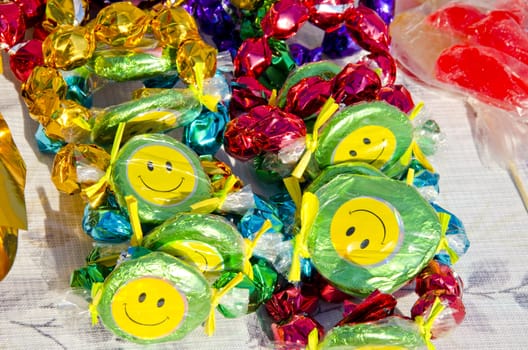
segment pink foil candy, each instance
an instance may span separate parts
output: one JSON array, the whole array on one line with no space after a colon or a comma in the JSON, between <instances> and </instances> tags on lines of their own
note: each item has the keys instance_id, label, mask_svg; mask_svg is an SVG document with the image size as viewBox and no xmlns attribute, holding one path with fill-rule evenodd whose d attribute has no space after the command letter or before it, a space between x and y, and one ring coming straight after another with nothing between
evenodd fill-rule
<instances>
[{"instance_id":1,"label":"pink foil candy","mask_svg":"<svg viewBox=\"0 0 528 350\"><path fill-rule=\"evenodd\" d=\"M30 25L34 23L40 19L44 13L45 7L45 1L41 0L14 0L14 2L18 4L22 10L25 17L26 23Z\"/></svg>"},{"instance_id":2,"label":"pink foil candy","mask_svg":"<svg viewBox=\"0 0 528 350\"><path fill-rule=\"evenodd\" d=\"M387 25L375 11L363 6L355 8L351 8L345 12L345 25L351 37L355 39L359 46L370 52L389 51L390 37Z\"/></svg>"},{"instance_id":3,"label":"pink foil candy","mask_svg":"<svg viewBox=\"0 0 528 350\"><path fill-rule=\"evenodd\" d=\"M234 59L234 74L236 77L243 76L251 76L257 78L260 76L271 63L271 59L272 53L266 38L263 37L259 38L249 38L244 41L239 48L236 56Z\"/></svg>"},{"instance_id":4,"label":"pink foil candy","mask_svg":"<svg viewBox=\"0 0 528 350\"><path fill-rule=\"evenodd\" d=\"M300 315L294 315L287 323L279 325L275 323L271 325L274 340L286 346L301 345L306 345L308 342L308 336L313 329L317 327L319 339L322 339L324 335L324 327L314 319L308 316Z\"/></svg>"},{"instance_id":5,"label":"pink foil candy","mask_svg":"<svg viewBox=\"0 0 528 350\"><path fill-rule=\"evenodd\" d=\"M273 4L267 13L266 13L261 22L262 29L265 37L272 37L276 39L285 40L295 35L300 28L309 18L309 10L298 0L279 0Z\"/></svg>"},{"instance_id":6,"label":"pink foil candy","mask_svg":"<svg viewBox=\"0 0 528 350\"><path fill-rule=\"evenodd\" d=\"M398 85L386 86L381 88L378 94L378 99L385 101L390 104L400 109L403 113L408 113L412 111L414 107L414 103L411 95L409 91L402 85L396 84Z\"/></svg>"},{"instance_id":7,"label":"pink foil candy","mask_svg":"<svg viewBox=\"0 0 528 350\"><path fill-rule=\"evenodd\" d=\"M466 316L465 307L460 296L445 293L441 291L436 291L432 290L423 295L416 301L411 310L411 315L413 319L418 316L422 316L427 320L436 298L439 298L440 301L445 308L434 320L431 330L432 338L437 338L443 336L462 322Z\"/></svg>"},{"instance_id":8,"label":"pink foil candy","mask_svg":"<svg viewBox=\"0 0 528 350\"><path fill-rule=\"evenodd\" d=\"M434 260L429 262L427 267L419 273L415 280L415 292L420 296L434 290L441 291L445 293L460 296L462 295L462 281L459 277L448 265L442 264Z\"/></svg>"},{"instance_id":9,"label":"pink foil candy","mask_svg":"<svg viewBox=\"0 0 528 350\"><path fill-rule=\"evenodd\" d=\"M26 42L18 44L9 51L10 57L9 64L13 73L18 80L25 82L31 73L34 67L43 65L44 63L42 48L42 41L33 39Z\"/></svg>"},{"instance_id":10,"label":"pink foil candy","mask_svg":"<svg viewBox=\"0 0 528 350\"><path fill-rule=\"evenodd\" d=\"M316 310L318 302L318 297L316 291L311 288L300 288L292 286L275 294L272 297L265 305L265 307L272 319L276 322L286 321L295 315L304 313L309 314Z\"/></svg>"},{"instance_id":11,"label":"pink foil candy","mask_svg":"<svg viewBox=\"0 0 528 350\"><path fill-rule=\"evenodd\" d=\"M353 306L349 303L346 303L345 314L342 320L336 326L341 326L347 324L351 324L368 322L380 320L393 314L397 303L397 300L391 295L382 293L377 290L372 293L360 303Z\"/></svg>"},{"instance_id":12,"label":"pink foil candy","mask_svg":"<svg viewBox=\"0 0 528 350\"><path fill-rule=\"evenodd\" d=\"M267 104L272 92L265 87L253 77L243 76L233 80L231 84L232 88L232 96L229 105L229 113L232 118L234 118L246 113L254 107Z\"/></svg>"},{"instance_id":13,"label":"pink foil candy","mask_svg":"<svg viewBox=\"0 0 528 350\"><path fill-rule=\"evenodd\" d=\"M332 90L332 81L326 80L318 76L313 76L303 79L289 89L287 94L286 103L284 110L287 112L292 113L304 119L308 118L318 113L326 101L330 97Z\"/></svg>"},{"instance_id":14,"label":"pink foil candy","mask_svg":"<svg viewBox=\"0 0 528 350\"><path fill-rule=\"evenodd\" d=\"M226 126L224 134L224 146L227 153L236 158L243 161L249 160L260 154L266 137L261 133L255 132L254 127L259 120L247 114L231 120Z\"/></svg>"},{"instance_id":15,"label":"pink foil candy","mask_svg":"<svg viewBox=\"0 0 528 350\"><path fill-rule=\"evenodd\" d=\"M17 3L9 2L11 3L0 3L0 49L7 49L22 41L26 30L26 26L22 10Z\"/></svg>"},{"instance_id":16,"label":"pink foil candy","mask_svg":"<svg viewBox=\"0 0 528 350\"><path fill-rule=\"evenodd\" d=\"M310 22L327 32L335 30L342 24L346 10L354 6L354 1L348 0L308 0L305 4L310 10Z\"/></svg>"},{"instance_id":17,"label":"pink foil candy","mask_svg":"<svg viewBox=\"0 0 528 350\"><path fill-rule=\"evenodd\" d=\"M337 103L343 103L349 105L361 101L375 100L379 90L381 87L381 82L379 76L372 70L363 64L348 63L334 78L333 95Z\"/></svg>"}]
</instances>

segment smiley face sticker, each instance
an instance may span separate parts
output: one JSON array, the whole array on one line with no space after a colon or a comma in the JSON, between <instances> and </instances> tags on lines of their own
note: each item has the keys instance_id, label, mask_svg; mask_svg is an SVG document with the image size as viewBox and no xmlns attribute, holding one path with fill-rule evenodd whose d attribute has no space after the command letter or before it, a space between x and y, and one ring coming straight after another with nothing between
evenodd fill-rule
<instances>
[{"instance_id":1,"label":"smiley face sticker","mask_svg":"<svg viewBox=\"0 0 528 350\"><path fill-rule=\"evenodd\" d=\"M361 266L374 266L388 260L392 254L397 253L404 235L401 219L399 214L391 204L379 198L365 197L357 197L347 201L338 208L330 224L330 238L336 252L344 259Z\"/></svg>"},{"instance_id":2,"label":"smiley face sticker","mask_svg":"<svg viewBox=\"0 0 528 350\"><path fill-rule=\"evenodd\" d=\"M422 270L435 253L440 241L441 231L438 216L429 203L412 187L402 182L391 179L382 174L377 175L355 174L351 172L335 173L336 169L328 167L334 176L327 176L324 169L320 176L326 181L315 181L306 189L318 197L319 206L314 221L308 232L307 245L313 264L325 278L347 293L363 297L377 289L386 293L391 293L410 280Z\"/></svg>"},{"instance_id":3,"label":"smiley face sticker","mask_svg":"<svg viewBox=\"0 0 528 350\"><path fill-rule=\"evenodd\" d=\"M117 335L125 339L144 344L155 343L180 339L197 327L207 318L210 307L211 291L208 283L203 277L199 271L176 258L161 252L153 252L146 255L123 262L107 277L104 283L101 300L97 306L98 313L104 325Z\"/></svg>"},{"instance_id":4,"label":"smiley face sticker","mask_svg":"<svg viewBox=\"0 0 528 350\"><path fill-rule=\"evenodd\" d=\"M407 116L397 108L384 102L375 101L359 103L345 107L332 116L319 131L319 143L314 155L315 159L321 168L331 165L349 161L362 162L369 164L381 170L389 176L396 176L403 170L405 165L399 166L399 161L411 145L413 128Z\"/></svg>"},{"instance_id":5,"label":"smiley face sticker","mask_svg":"<svg viewBox=\"0 0 528 350\"><path fill-rule=\"evenodd\" d=\"M120 204L126 208L125 197L132 194L138 201L139 215L141 221L155 224L164 221L179 211L188 211L193 203L210 198L212 190L209 180L201 166L198 157L193 151L183 144L169 136L158 134L149 134L135 137L129 140L122 148L117 157L112 174L113 187Z\"/></svg>"}]
</instances>

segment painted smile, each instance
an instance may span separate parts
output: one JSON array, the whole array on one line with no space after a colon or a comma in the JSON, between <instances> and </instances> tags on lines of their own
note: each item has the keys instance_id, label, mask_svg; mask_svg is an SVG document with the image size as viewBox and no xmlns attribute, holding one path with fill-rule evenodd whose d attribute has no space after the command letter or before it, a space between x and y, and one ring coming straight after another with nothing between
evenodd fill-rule
<instances>
[{"instance_id":1,"label":"painted smile","mask_svg":"<svg viewBox=\"0 0 528 350\"><path fill-rule=\"evenodd\" d=\"M354 210L349 212L349 216L350 215L356 212L365 212L370 214L374 216L378 219L381 224L383 228L383 238L381 242L381 244L384 244L385 242L387 231L386 227L381 217L374 213L374 212L364 209L357 209L359 210Z\"/></svg>"},{"instance_id":2,"label":"painted smile","mask_svg":"<svg viewBox=\"0 0 528 350\"><path fill-rule=\"evenodd\" d=\"M131 317L127 311L126 304L127 303L123 304L124 308L125 314L129 320L136 324L143 326L147 326L152 327L157 326L162 324L166 321L170 319L169 318L168 316L164 319L162 321L155 323L144 323L136 321L135 319Z\"/></svg>"},{"instance_id":3,"label":"painted smile","mask_svg":"<svg viewBox=\"0 0 528 350\"><path fill-rule=\"evenodd\" d=\"M150 186L142 179L141 175L138 176L138 177L143 185L149 189L156 192L161 192L165 193L172 192L178 189L184 182L184 177L182 177L180 183L176 186L173 188L166 190L162 190L156 189Z\"/></svg>"}]
</instances>

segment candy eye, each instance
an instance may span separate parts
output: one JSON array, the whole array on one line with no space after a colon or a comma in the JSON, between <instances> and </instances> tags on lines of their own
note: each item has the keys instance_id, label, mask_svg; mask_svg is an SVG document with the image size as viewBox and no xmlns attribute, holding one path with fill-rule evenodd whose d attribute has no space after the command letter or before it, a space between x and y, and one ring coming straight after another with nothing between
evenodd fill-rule
<instances>
[{"instance_id":1,"label":"candy eye","mask_svg":"<svg viewBox=\"0 0 528 350\"><path fill-rule=\"evenodd\" d=\"M364 138L363 141L363 142L365 145L369 145L371 142L372 141L368 138Z\"/></svg>"},{"instance_id":2,"label":"candy eye","mask_svg":"<svg viewBox=\"0 0 528 350\"><path fill-rule=\"evenodd\" d=\"M149 171L153 171L154 170L154 166L152 161L148 161L147 163L147 167Z\"/></svg>"},{"instance_id":3,"label":"candy eye","mask_svg":"<svg viewBox=\"0 0 528 350\"><path fill-rule=\"evenodd\" d=\"M164 298L160 298L157 302L157 307L159 308L163 306L165 301Z\"/></svg>"},{"instance_id":4,"label":"candy eye","mask_svg":"<svg viewBox=\"0 0 528 350\"><path fill-rule=\"evenodd\" d=\"M144 292L140 294L138 298L138 301L141 303L145 301L146 297L146 292L145 294Z\"/></svg>"},{"instance_id":5,"label":"candy eye","mask_svg":"<svg viewBox=\"0 0 528 350\"><path fill-rule=\"evenodd\" d=\"M350 150L352 151L349 151L350 156L355 157L357 154L358 153L354 150Z\"/></svg>"},{"instance_id":6,"label":"candy eye","mask_svg":"<svg viewBox=\"0 0 528 350\"><path fill-rule=\"evenodd\" d=\"M172 163L169 161L167 161L165 165L166 165L166 168L168 172L172 171Z\"/></svg>"},{"instance_id":7,"label":"candy eye","mask_svg":"<svg viewBox=\"0 0 528 350\"><path fill-rule=\"evenodd\" d=\"M351 236L355 231L355 227L353 226L349 228L346 232L346 236Z\"/></svg>"},{"instance_id":8,"label":"candy eye","mask_svg":"<svg viewBox=\"0 0 528 350\"><path fill-rule=\"evenodd\" d=\"M370 243L369 239L366 239L362 241L360 245L361 250L362 249L365 249L369 244Z\"/></svg>"}]
</instances>

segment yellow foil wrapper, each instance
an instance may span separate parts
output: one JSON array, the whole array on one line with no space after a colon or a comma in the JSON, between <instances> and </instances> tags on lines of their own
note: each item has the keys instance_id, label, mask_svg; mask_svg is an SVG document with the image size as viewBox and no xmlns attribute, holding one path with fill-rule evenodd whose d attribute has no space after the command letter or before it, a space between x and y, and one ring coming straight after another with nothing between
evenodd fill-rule
<instances>
[{"instance_id":1,"label":"yellow foil wrapper","mask_svg":"<svg viewBox=\"0 0 528 350\"><path fill-rule=\"evenodd\" d=\"M46 125L45 130L46 135L53 139L63 140L67 143L86 143L90 138L90 134L91 130L89 122L91 118L90 110L72 100L63 100L58 108L54 111L48 124Z\"/></svg>"},{"instance_id":2,"label":"yellow foil wrapper","mask_svg":"<svg viewBox=\"0 0 528 350\"><path fill-rule=\"evenodd\" d=\"M43 43L43 48L44 63L48 66L64 70L69 70L84 65L91 57L95 49L95 38L93 33L85 28L81 27L76 27L69 25L64 25L59 27L53 32L47 36Z\"/></svg>"},{"instance_id":3,"label":"yellow foil wrapper","mask_svg":"<svg viewBox=\"0 0 528 350\"><path fill-rule=\"evenodd\" d=\"M28 108L31 117L44 126L48 123L54 110L58 108L61 100L66 97L67 85L58 70L48 67L39 66L34 68L27 81L21 86L21 94Z\"/></svg>"},{"instance_id":4,"label":"yellow foil wrapper","mask_svg":"<svg viewBox=\"0 0 528 350\"><path fill-rule=\"evenodd\" d=\"M112 46L135 47L140 43L148 27L151 18L142 10L133 5L129 2L118 2L110 5L102 9L96 17L94 28L96 39Z\"/></svg>"},{"instance_id":5,"label":"yellow foil wrapper","mask_svg":"<svg viewBox=\"0 0 528 350\"><path fill-rule=\"evenodd\" d=\"M194 19L183 7L171 7L169 8L164 8L157 13L153 19L151 24L153 33L163 46L169 45L177 48L184 41L193 37L199 36L198 28Z\"/></svg>"},{"instance_id":6,"label":"yellow foil wrapper","mask_svg":"<svg viewBox=\"0 0 528 350\"><path fill-rule=\"evenodd\" d=\"M197 82L193 68L197 62L204 62L204 79L213 77L216 71L216 64L217 50L200 39L190 39L183 42L178 49L176 59L176 63L179 75L182 80L188 84L194 85Z\"/></svg>"},{"instance_id":7,"label":"yellow foil wrapper","mask_svg":"<svg viewBox=\"0 0 528 350\"><path fill-rule=\"evenodd\" d=\"M251 10L255 8L258 3L259 5L260 1L250 0L230 0L231 4L236 7L243 10Z\"/></svg>"},{"instance_id":8,"label":"yellow foil wrapper","mask_svg":"<svg viewBox=\"0 0 528 350\"><path fill-rule=\"evenodd\" d=\"M2 205L0 212L0 280L2 280L8 273L14 261L17 249L18 229L27 229L27 217L24 193L26 177L26 166L12 138L11 133L6 123L1 114L0 115L0 201Z\"/></svg>"},{"instance_id":9,"label":"yellow foil wrapper","mask_svg":"<svg viewBox=\"0 0 528 350\"><path fill-rule=\"evenodd\" d=\"M73 194L81 192L81 189L89 186L97 182L98 177L91 177L79 172L98 173L101 177L110 163L110 156L105 150L100 147L95 145L79 144L67 144L55 155L51 177L52 181L58 190L64 193Z\"/></svg>"},{"instance_id":10,"label":"yellow foil wrapper","mask_svg":"<svg viewBox=\"0 0 528 350\"><path fill-rule=\"evenodd\" d=\"M72 25L77 26L81 24L87 15L88 5L86 0L48 0L46 5L45 16L42 26L49 32L62 25Z\"/></svg>"}]
</instances>

